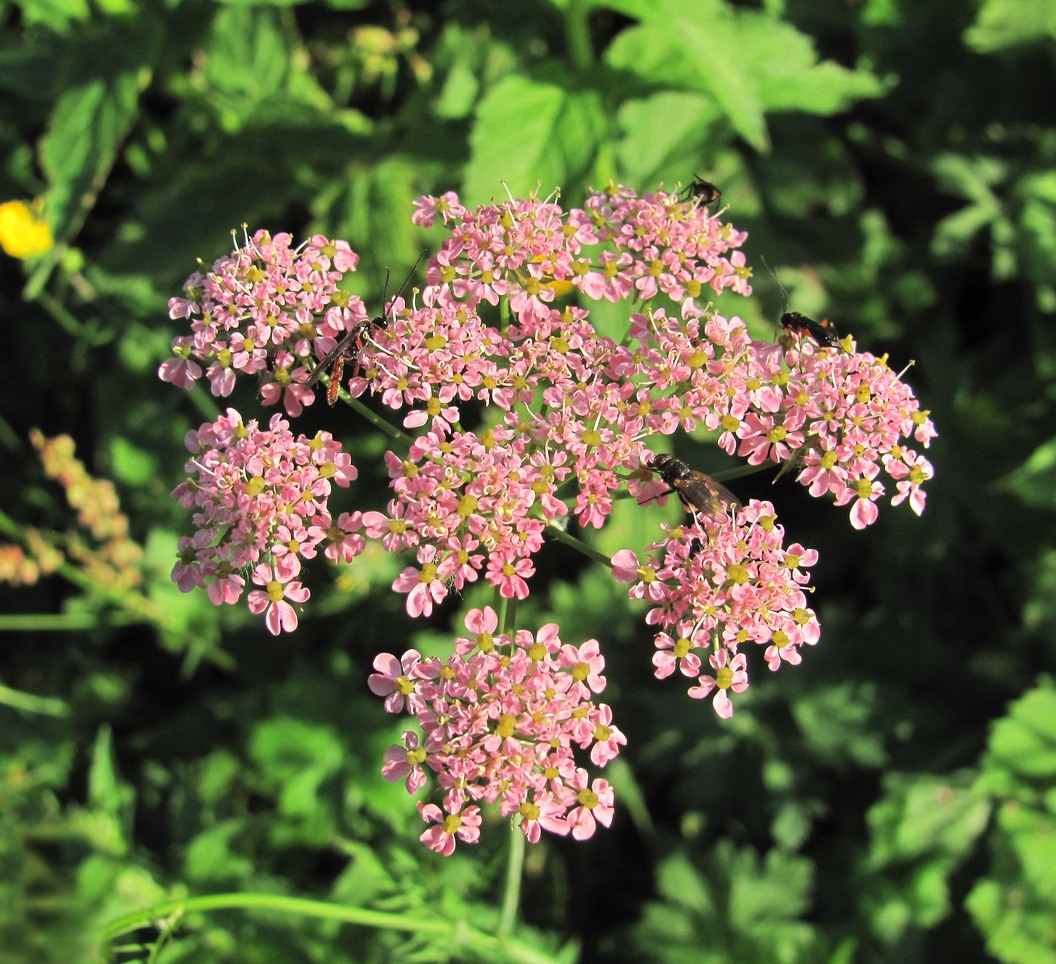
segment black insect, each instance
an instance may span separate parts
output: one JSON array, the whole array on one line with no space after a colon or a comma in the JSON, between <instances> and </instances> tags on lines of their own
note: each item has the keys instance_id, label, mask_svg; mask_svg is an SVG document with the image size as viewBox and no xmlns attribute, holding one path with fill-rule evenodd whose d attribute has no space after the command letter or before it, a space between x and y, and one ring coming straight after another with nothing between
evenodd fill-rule
<instances>
[{"instance_id":1,"label":"black insect","mask_svg":"<svg viewBox=\"0 0 1056 964\"><path fill-rule=\"evenodd\" d=\"M359 322L341 338L335 346L314 368L305 384L310 387L318 381L323 372L330 368L329 380L326 396L328 404L332 407L336 404L346 361L350 360L356 364L358 372L359 355L363 347L376 332L386 329L391 320L389 312L395 301L399 299L425 254L423 251L390 302L385 295L385 306L381 315ZM387 291L389 276L387 271L385 285Z\"/></svg>"},{"instance_id":2,"label":"black insect","mask_svg":"<svg viewBox=\"0 0 1056 964\"><path fill-rule=\"evenodd\" d=\"M785 331L800 336L806 335L810 337L820 346L839 348L839 336L833 323L827 320L817 321L798 312L786 312L781 316L781 324Z\"/></svg>"},{"instance_id":3,"label":"black insect","mask_svg":"<svg viewBox=\"0 0 1056 964\"><path fill-rule=\"evenodd\" d=\"M714 479L702 472L690 468L685 462L665 453L661 453L652 457L646 465L659 475L670 487L670 492L677 493L686 508L695 514L699 511L706 517L719 521L728 521L728 509L738 510L741 504L736 496Z\"/></svg>"},{"instance_id":4,"label":"black insect","mask_svg":"<svg viewBox=\"0 0 1056 964\"><path fill-rule=\"evenodd\" d=\"M694 175L694 180L683 190L683 199L687 201L694 197L700 204L706 207L718 201L721 197L721 190L711 182Z\"/></svg>"}]
</instances>

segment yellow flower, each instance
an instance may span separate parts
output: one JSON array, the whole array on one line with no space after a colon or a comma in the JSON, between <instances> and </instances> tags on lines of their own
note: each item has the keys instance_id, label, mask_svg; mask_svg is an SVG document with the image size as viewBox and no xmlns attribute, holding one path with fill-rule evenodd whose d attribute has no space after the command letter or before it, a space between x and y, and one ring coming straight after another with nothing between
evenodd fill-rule
<instances>
[{"instance_id":1,"label":"yellow flower","mask_svg":"<svg viewBox=\"0 0 1056 964\"><path fill-rule=\"evenodd\" d=\"M54 241L49 226L39 216L40 207L39 203L30 204L24 201L10 201L0 205L0 246L10 256L21 259L30 259L38 257L52 249Z\"/></svg>"}]
</instances>

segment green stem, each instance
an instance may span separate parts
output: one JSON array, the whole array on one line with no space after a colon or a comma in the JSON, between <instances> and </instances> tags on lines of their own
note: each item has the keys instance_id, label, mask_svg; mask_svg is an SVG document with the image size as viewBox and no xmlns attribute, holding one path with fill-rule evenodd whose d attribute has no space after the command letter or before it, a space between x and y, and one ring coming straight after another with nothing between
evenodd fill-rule
<instances>
[{"instance_id":1,"label":"green stem","mask_svg":"<svg viewBox=\"0 0 1056 964\"><path fill-rule=\"evenodd\" d=\"M612 564L609 557L580 539L553 525L548 525L545 530L548 536L573 548L594 560L601 563L610 568Z\"/></svg>"},{"instance_id":2,"label":"green stem","mask_svg":"<svg viewBox=\"0 0 1056 964\"><path fill-rule=\"evenodd\" d=\"M86 329L83 323L71 312L49 293L40 289L36 294L36 300L52 317L63 331L78 341L84 338L86 334Z\"/></svg>"},{"instance_id":3,"label":"green stem","mask_svg":"<svg viewBox=\"0 0 1056 964\"><path fill-rule=\"evenodd\" d=\"M495 608L497 616L499 633L512 633L512 628L513 618L510 614L511 605L510 607L511 600L501 596L497 588L495 591Z\"/></svg>"},{"instance_id":4,"label":"green stem","mask_svg":"<svg viewBox=\"0 0 1056 964\"><path fill-rule=\"evenodd\" d=\"M30 713L37 713L61 718L69 715L70 709L68 704L60 699L48 697L42 697L16 690L0 684L0 703Z\"/></svg>"},{"instance_id":5,"label":"green stem","mask_svg":"<svg viewBox=\"0 0 1056 964\"><path fill-rule=\"evenodd\" d=\"M591 39L589 20L590 5L582 0L570 0L565 11L565 34L570 59L577 73L586 74L593 69L595 60Z\"/></svg>"},{"instance_id":6,"label":"green stem","mask_svg":"<svg viewBox=\"0 0 1056 964\"><path fill-rule=\"evenodd\" d=\"M32 613L12 614L0 616L0 632L74 632L92 629L104 625L109 627L135 625L143 622L145 617L113 613L107 615L90 612L65 613Z\"/></svg>"},{"instance_id":7,"label":"green stem","mask_svg":"<svg viewBox=\"0 0 1056 964\"><path fill-rule=\"evenodd\" d=\"M510 833L510 847L498 933L501 938L512 933L517 918L524 860L526 851L526 837L515 821L511 818Z\"/></svg>"},{"instance_id":8,"label":"green stem","mask_svg":"<svg viewBox=\"0 0 1056 964\"><path fill-rule=\"evenodd\" d=\"M465 921L424 917L420 914L397 914L335 904L315 900L263 893L228 893L172 900L137 910L113 919L100 929L99 938L108 944L121 936L143 927L156 926L157 921L174 913L187 914L216 910L241 909L286 913L383 929L443 935L456 951L459 946L473 947L478 953L483 950L493 959L503 959L525 964L547 964L553 960L552 956L511 938L500 938L476 929Z\"/></svg>"},{"instance_id":9,"label":"green stem","mask_svg":"<svg viewBox=\"0 0 1056 964\"><path fill-rule=\"evenodd\" d=\"M415 439L387 421L361 402L358 398L352 398L342 389L342 397L355 411L390 438L404 444L409 448Z\"/></svg>"}]
</instances>

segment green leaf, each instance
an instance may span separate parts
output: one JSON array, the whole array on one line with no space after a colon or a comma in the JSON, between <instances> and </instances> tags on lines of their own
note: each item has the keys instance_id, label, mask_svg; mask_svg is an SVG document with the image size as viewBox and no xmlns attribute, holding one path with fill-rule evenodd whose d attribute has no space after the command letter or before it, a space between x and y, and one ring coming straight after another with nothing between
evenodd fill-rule
<instances>
[{"instance_id":1,"label":"green leaf","mask_svg":"<svg viewBox=\"0 0 1056 964\"><path fill-rule=\"evenodd\" d=\"M636 183L643 190L659 186L658 182L663 180L670 191L675 185L669 182L674 174L684 184L699 171L703 176L710 171L701 163L708 134L722 119L722 115L712 98L697 92L662 91L647 97L625 101L620 107L617 115L621 134L617 149L621 174L628 183Z\"/></svg>"},{"instance_id":2,"label":"green leaf","mask_svg":"<svg viewBox=\"0 0 1056 964\"><path fill-rule=\"evenodd\" d=\"M1020 964L1056 960L1056 808L1052 789L1056 782L1056 687L1047 677L1010 707L1009 713L994 726L977 786L1002 798L990 843L992 859L989 874L978 882L966 902L987 942L988 950L1000 960Z\"/></svg>"},{"instance_id":3,"label":"green leaf","mask_svg":"<svg viewBox=\"0 0 1056 964\"><path fill-rule=\"evenodd\" d=\"M37 25L59 33L64 33L71 25L86 22L91 17L91 8L87 0L20 0L18 7L27 25Z\"/></svg>"},{"instance_id":4,"label":"green leaf","mask_svg":"<svg viewBox=\"0 0 1056 964\"><path fill-rule=\"evenodd\" d=\"M157 458L149 452L137 446L123 436L115 436L111 439L110 450L114 479L135 486L144 485L158 477L159 469Z\"/></svg>"},{"instance_id":5,"label":"green leaf","mask_svg":"<svg viewBox=\"0 0 1056 964\"><path fill-rule=\"evenodd\" d=\"M128 849L132 828L132 816L136 795L132 786L120 779L114 757L112 730L105 724L97 731L88 777L88 799L89 809L77 812L77 822L96 847L112 854L124 854Z\"/></svg>"},{"instance_id":6,"label":"green leaf","mask_svg":"<svg viewBox=\"0 0 1056 964\"><path fill-rule=\"evenodd\" d=\"M258 724L254 730L249 749L251 756L268 779L280 784L309 770L324 776L339 769L343 753L343 747L336 733L331 727L315 725L289 717L279 717Z\"/></svg>"},{"instance_id":7,"label":"green leaf","mask_svg":"<svg viewBox=\"0 0 1056 964\"><path fill-rule=\"evenodd\" d=\"M1049 786L1056 777L1056 690L1051 681L1047 680L1014 703L1007 716L996 723L992 732L983 771L1005 770L1025 786Z\"/></svg>"},{"instance_id":8,"label":"green leaf","mask_svg":"<svg viewBox=\"0 0 1056 964\"><path fill-rule=\"evenodd\" d=\"M1035 509L1053 509L1056 505L1056 438L1051 438L1037 446L1024 462L998 483L1000 489L1012 494L1022 502L1024 506Z\"/></svg>"},{"instance_id":9,"label":"green leaf","mask_svg":"<svg viewBox=\"0 0 1056 964\"><path fill-rule=\"evenodd\" d=\"M1017 226L1019 260L1025 274L1039 290L1038 304L1044 311L1046 303L1040 291L1047 292L1047 303L1051 308L1056 270L1056 172L1044 171L1025 177L1016 184L1016 193L1023 199Z\"/></svg>"},{"instance_id":10,"label":"green leaf","mask_svg":"<svg viewBox=\"0 0 1056 964\"><path fill-rule=\"evenodd\" d=\"M875 866L938 857L961 857L969 851L984 828L990 812L989 802L978 790L968 785L968 774L948 778L923 776L916 774L888 774L884 781L884 798L868 812L872 838L870 860Z\"/></svg>"},{"instance_id":11,"label":"green leaf","mask_svg":"<svg viewBox=\"0 0 1056 964\"><path fill-rule=\"evenodd\" d=\"M235 847L239 836L245 833L247 828L243 820L232 819L223 821L199 833L190 843L184 856L184 872L190 882L212 884L222 881L238 881L250 877L253 871L253 862Z\"/></svg>"},{"instance_id":12,"label":"green leaf","mask_svg":"<svg viewBox=\"0 0 1056 964\"><path fill-rule=\"evenodd\" d=\"M851 71L831 62L818 63L811 39L765 13L735 10L714 0L704 5L693 0L662 0L641 10L642 25L623 31L608 49L605 61L615 69L632 72L651 85L708 93L736 132L760 151L767 151L769 142L764 115L769 112L795 110L824 115L835 113L861 97L877 97L884 89L879 80L867 71Z\"/></svg>"},{"instance_id":13,"label":"green leaf","mask_svg":"<svg viewBox=\"0 0 1056 964\"><path fill-rule=\"evenodd\" d=\"M571 89L561 77L548 78L514 75L503 79L490 90L479 104L470 138L471 156L466 168L463 196L467 204L483 203L502 193L503 181L515 196L525 196L539 187L544 196L554 189L581 179L587 174L599 144L608 129L600 95L593 89Z\"/></svg>"},{"instance_id":14,"label":"green leaf","mask_svg":"<svg viewBox=\"0 0 1056 964\"><path fill-rule=\"evenodd\" d=\"M990 53L1011 47L1042 40L1056 39L1056 6L1049 0L984 0L975 22L965 33L965 43L981 53Z\"/></svg>"},{"instance_id":15,"label":"green leaf","mask_svg":"<svg viewBox=\"0 0 1056 964\"><path fill-rule=\"evenodd\" d=\"M248 9L253 8L269 7L280 8L297 6L311 1L309 0L216 0L220 5L233 8L244 8Z\"/></svg>"},{"instance_id":16,"label":"green leaf","mask_svg":"<svg viewBox=\"0 0 1056 964\"><path fill-rule=\"evenodd\" d=\"M285 86L290 69L290 54L285 36L280 27L278 11L248 9L249 4L241 4L221 11L214 21L210 42L205 51L206 62L204 74L213 91L223 97L226 105L245 116L258 104L268 102Z\"/></svg>"},{"instance_id":17,"label":"green leaf","mask_svg":"<svg viewBox=\"0 0 1056 964\"><path fill-rule=\"evenodd\" d=\"M49 130L42 139L40 147L41 160L49 181L49 188L46 194L46 210L58 237L70 237L79 225L81 214L91 208L117 156L118 149L134 119L140 83L136 73L129 72L114 76L97 78L65 92L59 99L50 119Z\"/></svg>"},{"instance_id":18,"label":"green leaf","mask_svg":"<svg viewBox=\"0 0 1056 964\"><path fill-rule=\"evenodd\" d=\"M642 922L633 933L642 955L654 960L651 948L663 947L659 960L693 962L760 961L789 962L814 959L808 952L815 939L808 924L795 919L808 907L812 883L812 870L809 861L771 850L762 860L751 848L736 848L729 840L720 841L708 855L701 870L682 854L665 859L658 870L658 889L664 901L649 904Z\"/></svg>"}]
</instances>

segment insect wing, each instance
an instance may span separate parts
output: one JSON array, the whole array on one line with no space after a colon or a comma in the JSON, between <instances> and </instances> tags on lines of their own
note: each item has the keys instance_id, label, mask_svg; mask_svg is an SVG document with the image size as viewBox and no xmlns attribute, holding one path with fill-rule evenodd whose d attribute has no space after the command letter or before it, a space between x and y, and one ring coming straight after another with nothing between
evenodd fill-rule
<instances>
[{"instance_id":1,"label":"insect wing","mask_svg":"<svg viewBox=\"0 0 1056 964\"><path fill-rule=\"evenodd\" d=\"M314 367L305 383L305 387L311 387L317 383L322 375L333 363L336 367L337 359L343 357L349 344L356 336L363 323L361 321L352 329L342 336L335 346Z\"/></svg>"},{"instance_id":2,"label":"insect wing","mask_svg":"<svg viewBox=\"0 0 1056 964\"><path fill-rule=\"evenodd\" d=\"M728 506L735 511L741 507L736 496L726 488L706 474L689 468L683 475L673 481L673 486L686 504L709 517L718 520L725 520L728 515Z\"/></svg>"}]
</instances>

